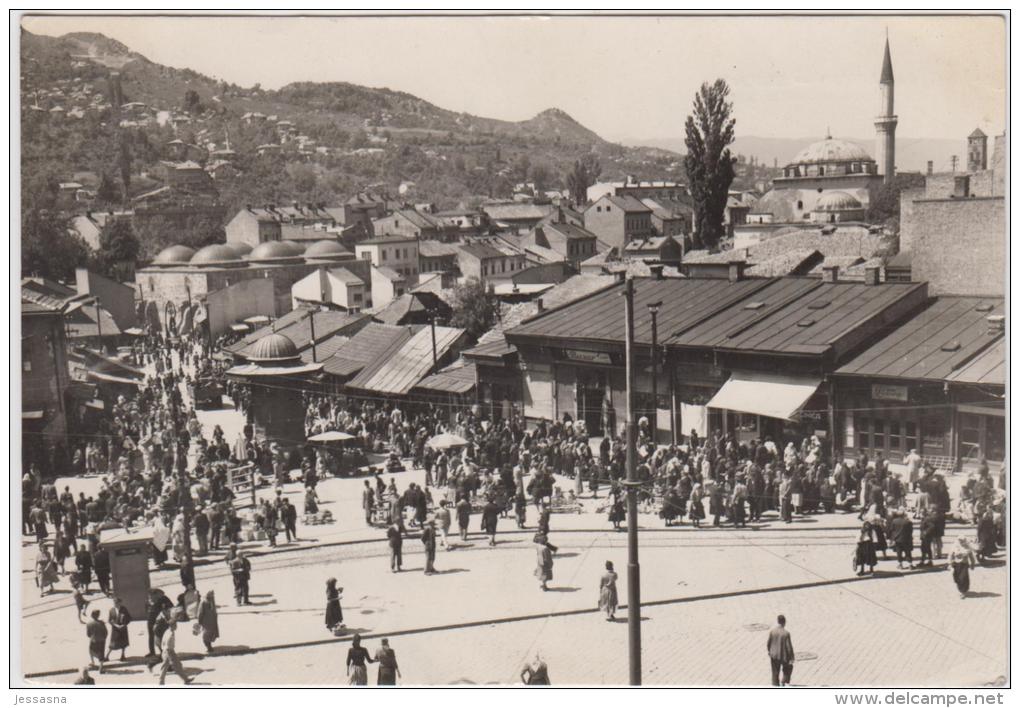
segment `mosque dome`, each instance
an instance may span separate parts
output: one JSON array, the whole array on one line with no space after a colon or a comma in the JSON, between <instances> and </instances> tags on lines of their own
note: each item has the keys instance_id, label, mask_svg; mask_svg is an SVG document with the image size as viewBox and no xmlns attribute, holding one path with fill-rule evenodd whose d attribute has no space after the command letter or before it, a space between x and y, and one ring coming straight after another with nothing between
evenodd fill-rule
<instances>
[{"instance_id":1,"label":"mosque dome","mask_svg":"<svg viewBox=\"0 0 1020 708\"><path fill-rule=\"evenodd\" d=\"M822 211L826 212L833 211L859 210L863 209L861 202L851 195L842 191L832 191L824 194L818 200L813 211Z\"/></svg>"},{"instance_id":2,"label":"mosque dome","mask_svg":"<svg viewBox=\"0 0 1020 708\"><path fill-rule=\"evenodd\" d=\"M195 250L180 244L170 246L159 252L153 261L153 265L161 265L184 264L188 263L195 254Z\"/></svg>"},{"instance_id":3,"label":"mosque dome","mask_svg":"<svg viewBox=\"0 0 1020 708\"><path fill-rule=\"evenodd\" d=\"M289 242L277 241L268 241L260 244L247 254L247 260L256 262L276 260L281 259L294 258L300 255Z\"/></svg>"},{"instance_id":4,"label":"mosque dome","mask_svg":"<svg viewBox=\"0 0 1020 708\"><path fill-rule=\"evenodd\" d=\"M325 239L316 242L307 248L303 254L305 258L330 258L349 255L351 254L343 245L338 242L333 240Z\"/></svg>"},{"instance_id":5,"label":"mosque dome","mask_svg":"<svg viewBox=\"0 0 1020 708\"><path fill-rule=\"evenodd\" d=\"M289 240L285 240L280 242L284 244L289 247L294 255L299 256L304 254L307 248L307 244L295 241Z\"/></svg>"},{"instance_id":6,"label":"mosque dome","mask_svg":"<svg viewBox=\"0 0 1020 708\"><path fill-rule=\"evenodd\" d=\"M275 333L271 333L258 340L253 346L247 358L253 362L280 363L297 359L299 355L297 348L293 341L285 335Z\"/></svg>"},{"instance_id":7,"label":"mosque dome","mask_svg":"<svg viewBox=\"0 0 1020 708\"><path fill-rule=\"evenodd\" d=\"M252 251L252 246L244 242L229 242L225 244L236 252L239 258L243 258Z\"/></svg>"},{"instance_id":8,"label":"mosque dome","mask_svg":"<svg viewBox=\"0 0 1020 708\"><path fill-rule=\"evenodd\" d=\"M204 247L194 254L190 261L190 265L219 265L228 263L235 264L240 260L239 254L232 248L224 244L213 244Z\"/></svg>"},{"instance_id":9,"label":"mosque dome","mask_svg":"<svg viewBox=\"0 0 1020 708\"><path fill-rule=\"evenodd\" d=\"M828 137L804 148L793 160L793 164L806 164L838 162L871 161L870 155L860 146L849 141Z\"/></svg>"}]
</instances>

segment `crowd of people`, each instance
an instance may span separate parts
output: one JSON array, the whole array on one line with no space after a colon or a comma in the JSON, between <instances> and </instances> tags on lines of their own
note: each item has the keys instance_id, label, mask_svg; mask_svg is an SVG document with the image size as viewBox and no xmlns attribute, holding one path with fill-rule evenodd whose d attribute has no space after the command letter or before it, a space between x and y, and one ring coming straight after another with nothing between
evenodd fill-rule
<instances>
[{"instance_id":1,"label":"crowd of people","mask_svg":"<svg viewBox=\"0 0 1020 708\"><path fill-rule=\"evenodd\" d=\"M175 602L155 589L147 602L148 656L160 660L160 683L171 670L185 677L173 645L177 623L194 620L209 653L219 635L214 594L197 592L193 558L224 550L238 605L247 604L251 563L237 548L245 520L236 512L230 470L247 463L276 486L275 496L261 499L248 516L253 530L272 547L281 531L288 542L298 539L298 509L281 491L298 468L305 516L319 513L318 483L339 473L344 456L360 454L306 443L287 446L258 440L249 422L231 443L217 425L206 438L193 406L187 405L181 391L201 377L222 377L223 367L197 342L140 339L133 357L149 374L135 396L121 396L108 411L98 433L75 446L68 469L71 476L98 476L99 492L90 496L48 483L34 466L22 478L23 531L37 541L36 578L40 594L48 594L66 575L74 594L79 620L86 625L91 665L102 673L111 653L128 648L126 625L132 620L123 602L110 593L110 557L99 541L103 529L152 526L154 564L161 569L173 556L184 589ZM552 579L556 547L550 541L551 513L576 505L583 495L598 501L613 527L621 531L627 516L625 484L628 449L622 436L605 436L594 449L584 423L570 418L528 425L517 415L494 423L465 408L452 417L447 407L305 393L307 436L337 430L354 436L353 450L390 455L382 470L365 480L361 501L366 523L385 530L391 572L401 572L404 540L413 532L421 539L425 574L435 574L437 549L450 549L454 522L465 541L475 516L490 546L496 546L499 522L512 514L517 529L528 527L528 506L535 506L535 576L542 591ZM801 517L826 513L856 513L862 523L853 555L854 570L866 575L892 550L900 567L914 567L914 525L918 525L922 566L942 557L947 515L977 524L976 549L959 539L948 558L962 597L969 587L969 571L1005 544L1004 478L993 479L986 464L967 482L954 508L944 476L912 451L903 477L890 471L888 461L861 452L855 460L831 460L817 436L781 446L771 439L740 441L733 434L688 435L682 444L656 445L644 417L638 425L637 472L641 509L656 512L666 525L743 527L762 522L766 513L788 525ZM615 571L609 561L599 582L598 607L613 621L618 602ZM344 629L340 589L332 578L327 584L325 623L330 633ZM424 471L424 484L409 483L402 491L384 472L403 470L406 462ZM88 605L93 583L115 602L105 622ZM352 648L347 667L353 682L362 682L368 653ZM377 651L381 683L399 673L391 649ZM226 385L239 410L245 413L245 390ZM428 441L447 433L459 442L438 447Z\"/></svg>"}]
</instances>

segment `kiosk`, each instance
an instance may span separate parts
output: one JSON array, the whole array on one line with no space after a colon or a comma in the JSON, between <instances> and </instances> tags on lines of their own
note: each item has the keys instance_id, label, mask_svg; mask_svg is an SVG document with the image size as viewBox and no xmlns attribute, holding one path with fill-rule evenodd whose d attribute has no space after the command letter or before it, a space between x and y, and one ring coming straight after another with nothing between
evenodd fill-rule
<instances>
[{"instance_id":1,"label":"kiosk","mask_svg":"<svg viewBox=\"0 0 1020 708\"><path fill-rule=\"evenodd\" d=\"M148 562L153 535L153 527L145 527L133 530L126 530L122 528L101 530L99 544L109 552L113 593L122 599L134 621L144 619L146 615L146 602L150 587Z\"/></svg>"}]
</instances>

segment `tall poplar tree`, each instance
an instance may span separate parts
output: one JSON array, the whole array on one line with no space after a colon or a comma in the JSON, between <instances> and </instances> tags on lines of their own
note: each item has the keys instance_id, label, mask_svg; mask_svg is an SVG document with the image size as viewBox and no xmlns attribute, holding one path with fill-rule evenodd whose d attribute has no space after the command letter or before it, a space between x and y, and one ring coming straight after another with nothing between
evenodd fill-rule
<instances>
[{"instance_id":1,"label":"tall poplar tree","mask_svg":"<svg viewBox=\"0 0 1020 708\"><path fill-rule=\"evenodd\" d=\"M729 188L735 176L732 157L728 146L733 143L735 121L732 117L732 103L727 101L731 89L723 79L717 79L713 84L703 83L694 100L693 113L687 117L685 126L686 134L685 141L687 152L684 161L694 206L696 226L695 247L715 249L723 235L723 221Z\"/></svg>"}]
</instances>

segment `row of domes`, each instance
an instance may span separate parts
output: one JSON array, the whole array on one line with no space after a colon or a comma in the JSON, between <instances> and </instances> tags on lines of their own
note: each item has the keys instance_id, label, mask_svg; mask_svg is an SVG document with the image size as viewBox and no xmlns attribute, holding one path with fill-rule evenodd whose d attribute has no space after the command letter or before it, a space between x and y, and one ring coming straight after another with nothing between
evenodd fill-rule
<instances>
[{"instance_id":1,"label":"row of domes","mask_svg":"<svg viewBox=\"0 0 1020 708\"><path fill-rule=\"evenodd\" d=\"M315 242L309 246L293 241L270 241L262 243L253 248L245 243L236 242L209 245L197 250L181 245L173 245L162 250L151 263L155 266L178 266L182 265L203 266L241 266L250 263L308 259L322 259L327 260L352 255L340 242L326 239Z\"/></svg>"}]
</instances>

